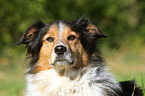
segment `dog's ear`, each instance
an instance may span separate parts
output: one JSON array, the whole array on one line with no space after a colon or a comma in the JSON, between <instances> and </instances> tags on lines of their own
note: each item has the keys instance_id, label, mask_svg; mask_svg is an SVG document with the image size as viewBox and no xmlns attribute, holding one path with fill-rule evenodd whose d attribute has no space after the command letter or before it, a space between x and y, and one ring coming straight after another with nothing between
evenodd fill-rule
<instances>
[{"instance_id":1,"label":"dog's ear","mask_svg":"<svg viewBox=\"0 0 145 96\"><path fill-rule=\"evenodd\" d=\"M40 20L38 21L37 21L26 30L22 36L17 44L17 45L22 44L27 44L31 42L32 41L33 41L35 34L46 25L46 24L40 21Z\"/></svg>"},{"instance_id":2,"label":"dog's ear","mask_svg":"<svg viewBox=\"0 0 145 96\"><path fill-rule=\"evenodd\" d=\"M88 34L93 35L97 38L107 38L107 36L98 29L100 28L98 28L87 19L86 19L82 17L83 18L81 18L77 20L76 19L76 24L84 28L85 26L86 31L87 29Z\"/></svg>"},{"instance_id":3,"label":"dog's ear","mask_svg":"<svg viewBox=\"0 0 145 96\"><path fill-rule=\"evenodd\" d=\"M99 30L99 28L95 26L95 25L90 22L88 22L88 24L86 28L87 29L89 34L94 35L98 38L107 38L107 36Z\"/></svg>"}]
</instances>

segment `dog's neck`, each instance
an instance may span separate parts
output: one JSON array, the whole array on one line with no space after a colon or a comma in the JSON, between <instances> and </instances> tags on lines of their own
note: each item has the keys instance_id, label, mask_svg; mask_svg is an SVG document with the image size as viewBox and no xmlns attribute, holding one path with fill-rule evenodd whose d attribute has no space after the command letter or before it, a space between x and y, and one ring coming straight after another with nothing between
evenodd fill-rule
<instances>
[{"instance_id":1,"label":"dog's neck","mask_svg":"<svg viewBox=\"0 0 145 96\"><path fill-rule=\"evenodd\" d=\"M82 69L83 71L85 67L83 68L61 68L63 69L56 67L54 69L58 74L60 76L65 77L71 80L75 80L80 78L82 71Z\"/></svg>"}]
</instances>

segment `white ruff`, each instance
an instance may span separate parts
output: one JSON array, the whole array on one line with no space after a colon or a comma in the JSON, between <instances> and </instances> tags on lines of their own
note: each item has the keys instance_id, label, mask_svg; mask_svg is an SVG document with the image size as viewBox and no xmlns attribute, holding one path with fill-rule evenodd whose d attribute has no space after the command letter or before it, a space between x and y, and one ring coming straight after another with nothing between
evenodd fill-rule
<instances>
[{"instance_id":1,"label":"white ruff","mask_svg":"<svg viewBox=\"0 0 145 96\"><path fill-rule=\"evenodd\" d=\"M90 67L86 69L88 70L83 69L79 69L77 70L73 69L69 69L64 72L64 76L59 76L55 69L51 69L43 71L42 71L36 74L28 74L26 75L27 85L27 95L25 96L107 96L108 92L107 94L106 90L109 91L109 92L114 95L108 95L111 96L117 96L113 94L115 94L115 90L120 90L120 88L118 84L110 74L111 73L106 72L106 69L102 68L100 73L99 67ZM76 80L72 80L69 78L72 78ZM103 81L104 80L106 81Z\"/></svg>"}]
</instances>

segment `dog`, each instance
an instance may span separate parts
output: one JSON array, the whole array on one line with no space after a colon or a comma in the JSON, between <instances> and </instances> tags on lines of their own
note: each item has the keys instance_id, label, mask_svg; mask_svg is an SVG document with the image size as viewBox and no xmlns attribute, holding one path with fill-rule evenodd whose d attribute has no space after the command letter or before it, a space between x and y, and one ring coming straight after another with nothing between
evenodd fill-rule
<instances>
[{"instance_id":1,"label":"dog","mask_svg":"<svg viewBox=\"0 0 145 96\"><path fill-rule=\"evenodd\" d=\"M89 20L84 18L79 19L74 21L62 21L64 20L57 21L47 24L39 20L29 27L23 35L17 44L25 44L28 52L28 57L31 58L30 64L28 65L28 69L26 73L27 91L26 96L142 96L142 90L136 87L132 81L120 82L116 81L114 77L108 70L108 69L105 65L101 56L101 52L99 50L97 46L97 41L101 38L106 38L107 36L103 33L93 24Z\"/></svg>"}]
</instances>

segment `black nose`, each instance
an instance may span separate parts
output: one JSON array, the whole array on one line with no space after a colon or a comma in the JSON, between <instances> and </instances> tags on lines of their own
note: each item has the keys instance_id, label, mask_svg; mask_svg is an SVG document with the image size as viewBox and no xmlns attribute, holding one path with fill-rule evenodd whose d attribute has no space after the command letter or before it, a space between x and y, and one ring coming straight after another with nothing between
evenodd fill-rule
<instances>
[{"instance_id":1,"label":"black nose","mask_svg":"<svg viewBox=\"0 0 145 96\"><path fill-rule=\"evenodd\" d=\"M65 47L61 45L60 46L56 46L55 49L54 49L56 54L59 55L63 55L66 51L66 47Z\"/></svg>"}]
</instances>

